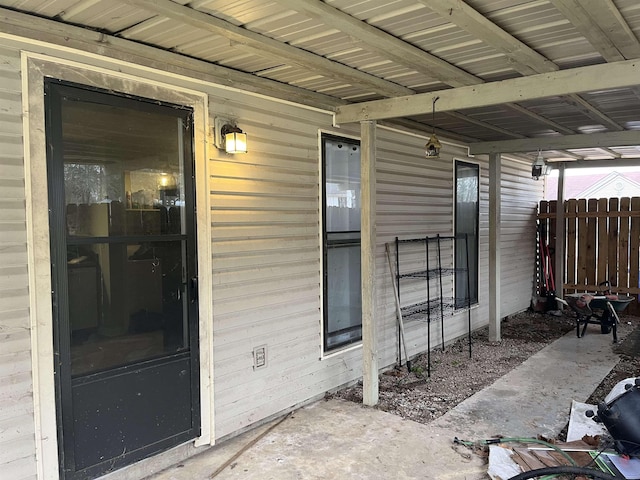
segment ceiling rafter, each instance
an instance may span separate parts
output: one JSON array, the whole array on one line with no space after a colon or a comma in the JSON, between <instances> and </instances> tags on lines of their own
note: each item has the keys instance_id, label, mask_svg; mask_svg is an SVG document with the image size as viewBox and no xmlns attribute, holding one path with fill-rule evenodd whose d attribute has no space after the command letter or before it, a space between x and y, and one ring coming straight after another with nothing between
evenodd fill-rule
<instances>
[{"instance_id":1,"label":"ceiling rafter","mask_svg":"<svg viewBox=\"0 0 640 480\"><path fill-rule=\"evenodd\" d=\"M187 71L195 78L222 85L234 87L288 101L294 98L301 104L327 111L334 111L336 106L349 103L343 100L265 78L260 78L250 74L229 69L200 60L179 55L130 40L79 27L10 10L0 7L0 32L26 38L35 33L44 41L107 57L131 62L141 65L166 71L173 71L176 65L182 74ZM399 118L389 121L378 122L382 125L399 130L431 134L432 128L426 124L406 119ZM476 138L440 129L435 129L439 135L455 141L466 143L477 142Z\"/></svg>"},{"instance_id":2,"label":"ceiling rafter","mask_svg":"<svg viewBox=\"0 0 640 480\"><path fill-rule=\"evenodd\" d=\"M327 76L339 75L348 82L353 81L355 77L381 95L392 96L412 94L412 90L311 53L247 30L208 14L167 0L129 0L134 4L158 14L193 25L223 36L250 50L266 52L279 60L284 56L292 63L315 70ZM296 0L276 0L281 4L321 20L328 25L345 32L379 53L383 53L395 61L415 69L452 86L481 83L482 80L428 53L322 2L315 0L300 2ZM474 28L473 35L478 31L489 32L491 44L505 50L501 45L515 45L508 55L522 71L531 71L518 57L517 53L533 64L548 71L556 70L557 66L486 19L473 9L458 6L458 19L467 19L466 23ZM578 97L571 99L573 104L582 104L581 110L617 130L622 128L594 107ZM543 117L518 106L507 104L507 108L512 108L522 115L541 121ZM441 9L452 4L451 0L433 0ZM556 122L543 122L553 128Z\"/></svg>"},{"instance_id":3,"label":"ceiling rafter","mask_svg":"<svg viewBox=\"0 0 640 480\"><path fill-rule=\"evenodd\" d=\"M460 0L417 0L439 14L444 18L507 56L512 64L514 69L523 75L551 72L559 70L557 65L489 20L477 11ZM581 105L580 111L592 119L610 126L615 130L624 129L595 107L577 95L570 95L560 98L573 105ZM524 115L550 126L560 133L571 134L575 133L542 116L536 114L516 104L507 104L506 106Z\"/></svg>"},{"instance_id":4,"label":"ceiling rafter","mask_svg":"<svg viewBox=\"0 0 640 480\"><path fill-rule=\"evenodd\" d=\"M285 100L297 99L299 103L313 107L330 111L340 104L348 104L343 100L283 83L213 64L209 62L176 54L162 49L93 30L15 11L0 7L0 34L12 35L25 38L36 36L40 41L75 49L92 54L111 58L173 73L188 74L197 79Z\"/></svg>"},{"instance_id":5,"label":"ceiling rafter","mask_svg":"<svg viewBox=\"0 0 640 480\"><path fill-rule=\"evenodd\" d=\"M281 42L238 26L208 14L176 3L170 0L126 0L127 5L134 5L144 9L154 14L161 15L194 27L225 37L234 42L234 48L247 48L261 55L267 55L281 62L285 59L287 63L293 64L306 69L312 69L330 78L339 78L343 81L363 86L381 95L388 96L407 95L413 93L413 90L345 65Z\"/></svg>"},{"instance_id":6,"label":"ceiling rafter","mask_svg":"<svg viewBox=\"0 0 640 480\"><path fill-rule=\"evenodd\" d=\"M347 33L358 42L366 43L366 49L381 53L401 64L426 74L433 76L432 66L440 67L443 63L449 66L443 71L450 74L454 73L455 77L441 75L437 78L445 83L455 87L483 83L481 79L471 76L472 83L460 83L469 79L469 74L418 48L347 14L319 0L275 0L280 4L299 12L320 20L326 25ZM493 23L464 3L456 0L418 0L423 4L477 38L482 40L507 56L513 64L515 69L524 75L557 71L559 67ZM520 114L547 125L561 133L575 133L544 117L528 110L520 105L508 103L505 107L510 108ZM485 122L481 122L458 112L459 119L511 136L519 135Z\"/></svg>"},{"instance_id":7,"label":"ceiling rafter","mask_svg":"<svg viewBox=\"0 0 640 480\"><path fill-rule=\"evenodd\" d=\"M475 119L466 115L461 114L457 112L446 112L445 114L479 126L513 137L520 139L531 138L524 135L513 132L491 124L480 120ZM583 159L583 156L565 150L561 152L568 157L578 160Z\"/></svg>"},{"instance_id":8,"label":"ceiling rafter","mask_svg":"<svg viewBox=\"0 0 640 480\"><path fill-rule=\"evenodd\" d=\"M627 59L640 58L640 42L612 0L600 0L596 2L590 2L587 12L598 24L603 32L607 35L620 53Z\"/></svg>"},{"instance_id":9,"label":"ceiling rafter","mask_svg":"<svg viewBox=\"0 0 640 480\"><path fill-rule=\"evenodd\" d=\"M130 0L127 5L146 5L146 10L138 10L136 14L148 19L144 22L155 22L156 26L142 32L134 37L147 45L138 44L135 39L128 40L112 36L104 33L112 30L108 25L113 24L106 21L97 23L94 27L101 28L103 33L92 32L99 38L88 39L86 48L82 43L81 37L89 37L89 34L67 37L66 32L71 25L64 25L63 22L73 22L74 15L68 18L69 12L60 12L55 18L48 21L47 27L40 29L30 29L31 24L39 19L30 15L24 15L29 19L17 27L9 21L12 28L8 30L2 29L5 33L12 33L46 42L48 38L56 37L55 43L99 54L103 48L105 52L113 49L115 56L107 53L106 55L144 65L156 66L167 60L167 71L175 71L184 68L196 74L195 78L219 78L221 84L241 88L243 84L249 91L264 92L274 91L276 97L290 100L295 96L297 102L316 107L318 101L336 112L335 119L344 118L343 114L352 106L345 98L341 99L337 96L321 95L311 90L312 86L305 89L286 84L287 75L280 75L282 82L266 79L261 83L254 72L241 72L241 66L234 77L233 70L214 64L216 60L206 61L195 60L203 65L198 66L193 61L199 56L199 52L191 52L194 58L188 59L179 53L187 43L180 43L180 34L176 33L178 54L171 54L161 46L152 46L155 41L153 37L162 32L162 27L156 25L163 18L172 19L164 24L185 32L189 30L188 26L208 24L204 31L198 26L190 29L200 38L207 32L213 31L209 23L221 21L225 32L231 29L231 34L211 33L221 38L230 39L230 43L240 54L255 55L258 51L263 57L278 59L278 63L286 62L293 67L293 71L298 72L300 67L304 67L305 71L324 76L328 80L337 84L341 82L345 85L350 84L364 95L370 95L375 91L381 96L392 96L404 95L407 97L393 98L391 103L364 102L356 105L363 110L358 115L377 120L381 124L428 134L434 128L425 123L412 120L403 116L413 115L407 112L420 112L420 106L413 103L425 102L424 108L426 112L413 114L418 115L429 114L433 98L426 94L416 94L415 90L396 83L395 76L380 79L383 75L367 74L367 68L358 66L357 60L345 56L343 61L315 54L295 46L295 42L300 36L292 36L292 42L274 40L269 33L278 27L270 24L265 33L258 33L248 28L239 27L232 19L228 22L221 19L226 17L216 17L217 13L207 10L201 11L195 10L195 3L184 5L185 1L157 0ZM478 36L486 29L497 29L499 33L493 32L494 38L502 38L502 45L494 50L510 61L513 69L532 79L537 76L526 73L543 68L548 75L544 76L537 75L541 85L529 84L529 91L524 91L524 83L502 83L502 88L522 89L502 96L503 92L493 89L485 90L485 86L502 82L480 83L474 86L474 93L469 89L470 85L432 92L441 97L437 110L447 115L449 111L455 116L469 124L469 131L478 132L469 135L479 137L481 130L472 126L474 125L502 133L497 137L508 135L523 140L528 140L525 136L506 125L502 128L474 118L466 110L491 105L500 105L518 112L520 116L551 127L554 131L566 134L570 136L579 130L578 125L588 126L588 122L576 123L575 130L545 118L541 114L546 111L553 112L556 106L543 103L539 114L527 109L538 108L535 101L541 98L568 96L567 100L579 109L577 110L609 128L621 132L623 127L597 109L592 113L594 106L587 102L592 97L586 96L582 98L577 94L597 90L604 90L601 101L603 108L617 109L615 89L640 89L638 81L634 84L625 76L630 72L622 66L623 61L609 63L611 68L606 71L592 70L583 70L584 67L568 69L562 72L572 72L580 77L572 79L581 91L576 92L568 86L569 77L555 75L557 69L556 65L524 44L509 44L514 38L482 15L472 10L461 0L433 0L435 5L463 4L462 13L468 10L476 13L475 23L464 17L456 16L456 11L452 9L448 10L449 21L439 26L441 22L431 22L424 32L430 34L441 35L440 29L445 28L458 36L462 35L459 30L450 26L455 22L466 25L465 30L471 30L476 42L483 42L488 45L488 41ZM589 17L591 22L599 27L603 35L608 35L616 50L627 57L632 56L637 59L640 46L624 17L629 12L617 10L612 0L601 0L588 11L586 5L582 8L583 12ZM353 38L354 25L362 26L372 34L379 39L381 34L388 35L393 39L391 45L405 45L412 49L414 53L433 55L397 37L390 35L380 29L338 10L349 21L347 31L339 29ZM393 73L393 68L401 70L402 65L384 51L391 44L376 44L390 67L378 70ZM108 8L107 0L93 0L75 6L80 13L94 11L104 4ZM350 75L364 74L368 80L376 84L372 89L361 81L344 81L346 71ZM631 105L619 114L629 125L634 124L633 107ZM470 143L474 140L456 133L437 129L438 134L452 138L456 136ZM286 7L278 10L274 2L269 4L270 12L277 12L281 15L290 17L291 13ZM324 62L321 68L328 67L323 73L306 62L312 58ZM590 76L614 77L621 73L624 78L616 79L592 80ZM194 13L201 16L196 17L201 23L194 18L186 24L183 18L175 18L181 15L189 16ZM602 151L613 157L620 157L621 154L602 146ZM579 4L578 0L547 0L551 2L559 2L571 5ZM292 62L286 51L297 52L302 55ZM173 15L167 16L157 12L158 6L171 11ZM359 49L368 43L363 40L358 40L353 44ZM572 31L574 41L581 41L577 28ZM411 105L408 110L404 110L399 108L407 99ZM387 88L400 89L403 93L390 93ZM119 30L127 31L122 21L118 21ZM576 111L570 112L572 123L577 118ZM272 40L271 44L265 54L265 42ZM505 24L511 24L514 17L505 18ZM79 29L89 32L92 27L87 25ZM415 78L420 78L414 68L411 73ZM413 0L431 6L427 0ZM382 113L377 109L388 107L389 111ZM293 96L283 96L285 91L293 92ZM6 17L0 18L0 24L6 24ZM580 44L583 49L587 44L583 39ZM462 98L453 98L447 94L455 94ZM331 3L319 2L330 8ZM480 78L474 77L474 81L484 82ZM344 69L340 72L335 70L335 66ZM151 53L152 50L159 52L161 56ZM585 81L590 87L579 85ZM243 40L238 40L234 35L240 35ZM422 8L413 3L413 9ZM588 54L593 55L594 50L590 49ZM148 13L150 8L154 8L153 13ZM554 13L554 18L558 18L559 13ZM316 27L322 29L323 25L317 24ZM181 13L176 15L174 7ZM549 54L551 58L553 50L549 49ZM386 28L383 21L380 28ZM401 109L402 116L396 116ZM426 68L429 72L433 73L433 69ZM539 143L538 138L530 139ZM291 2L291 0L279 0L283 2ZM426 9L422 9L420 14L424 14ZM454 65L449 65L454 69L459 68ZM520 105L514 102L527 102ZM633 17L629 17L629 22L633 21ZM329 28L325 31L337 31ZM475 97L487 97L479 100ZM560 147L556 146L556 151L560 151ZM308 0L312 5L315 0ZM434 20L433 14L428 19ZM206 58L217 58L211 55ZM137 63L136 58L143 61ZM428 79L434 79L431 74ZM441 62L447 63L440 57ZM496 102L495 96L500 97ZM186 53L192 51L187 48ZM535 63L541 59L542 63ZM414 80L411 84L418 84ZM53 0L58 3L62 0ZM52 26L53 32L48 28ZM373 104L377 105L371 110ZM526 56L533 53L532 57ZM353 98L359 98L356 94ZM386 119L392 119L389 123ZM326 16L322 15L323 21ZM605 58L610 61L611 57ZM350 65L351 60L355 63Z\"/></svg>"},{"instance_id":10,"label":"ceiling rafter","mask_svg":"<svg viewBox=\"0 0 640 480\"><path fill-rule=\"evenodd\" d=\"M563 14L569 21L589 42L602 56L606 61L617 61L624 60L625 57L616 46L609 36L602 30L600 26L583 6L583 2L576 0L549 0L551 4ZM589 2L589 9L593 4L598 2Z\"/></svg>"},{"instance_id":11,"label":"ceiling rafter","mask_svg":"<svg viewBox=\"0 0 640 480\"><path fill-rule=\"evenodd\" d=\"M588 9L584 8L582 3L575 0L549 0L591 44L607 62L612 62L640 57L640 43L616 7L611 0L600 0L596 2L590 2ZM572 95L568 102L580 109L584 114L614 130L624 130L624 128L578 95Z\"/></svg>"},{"instance_id":12,"label":"ceiling rafter","mask_svg":"<svg viewBox=\"0 0 640 480\"><path fill-rule=\"evenodd\" d=\"M479 39L505 55L514 69L523 75L555 71L559 69L557 65L522 42L492 22L477 11L460 0L417 0L422 4L437 13L447 21L454 24L474 37Z\"/></svg>"},{"instance_id":13,"label":"ceiling rafter","mask_svg":"<svg viewBox=\"0 0 640 480\"><path fill-rule=\"evenodd\" d=\"M617 131L622 131L626 129L617 123L600 111L579 95L570 95L564 98L566 101L581 111L587 116L606 125L609 129Z\"/></svg>"},{"instance_id":14,"label":"ceiling rafter","mask_svg":"<svg viewBox=\"0 0 640 480\"><path fill-rule=\"evenodd\" d=\"M585 134L581 134L561 136L549 136L533 138L492 142L481 142L469 144L469 153L473 155L507 152L511 153L520 152L529 152L539 150L561 150L587 148L632 146L640 145L640 131L631 131Z\"/></svg>"},{"instance_id":15,"label":"ceiling rafter","mask_svg":"<svg viewBox=\"0 0 640 480\"><path fill-rule=\"evenodd\" d=\"M633 60L587 66L482 84L414 95L414 96L385 99L340 106L336 108L335 120L336 124L398 117L429 114L433 98L439 97L438 111L442 112L539 99L592 91L631 87L637 85L640 77L640 63Z\"/></svg>"},{"instance_id":16,"label":"ceiling rafter","mask_svg":"<svg viewBox=\"0 0 640 480\"><path fill-rule=\"evenodd\" d=\"M451 111L444 114L453 117L459 119L465 122L471 123L482 127L488 129L492 130L510 137L519 138L528 138L527 136L511 131L505 129L489 123L484 121L478 120L470 116L459 113L460 112Z\"/></svg>"},{"instance_id":17,"label":"ceiling rafter","mask_svg":"<svg viewBox=\"0 0 640 480\"><path fill-rule=\"evenodd\" d=\"M582 113L596 122L600 122L609 128L618 131L624 130L624 128L582 97L576 94L574 94L561 97L564 101L578 108Z\"/></svg>"},{"instance_id":18,"label":"ceiling rafter","mask_svg":"<svg viewBox=\"0 0 640 480\"><path fill-rule=\"evenodd\" d=\"M575 131L547 118L537 114L515 103L507 104L510 108L542 124L545 124L552 127L557 133L567 134L571 135L576 133Z\"/></svg>"},{"instance_id":19,"label":"ceiling rafter","mask_svg":"<svg viewBox=\"0 0 640 480\"><path fill-rule=\"evenodd\" d=\"M584 160L584 156L575 153L568 150L555 150L565 156L574 160Z\"/></svg>"},{"instance_id":20,"label":"ceiling rafter","mask_svg":"<svg viewBox=\"0 0 640 480\"><path fill-rule=\"evenodd\" d=\"M384 54L388 58L453 87L463 86L483 83L483 80L425 51L406 42L319 0L275 0L281 5L320 20L326 25L337 29L350 36L358 43L362 43L366 50Z\"/></svg>"},{"instance_id":21,"label":"ceiling rafter","mask_svg":"<svg viewBox=\"0 0 640 480\"><path fill-rule=\"evenodd\" d=\"M611 149L612 148L604 147L599 147L600 150L604 151L608 154L615 158L622 158L622 154Z\"/></svg>"},{"instance_id":22,"label":"ceiling rafter","mask_svg":"<svg viewBox=\"0 0 640 480\"><path fill-rule=\"evenodd\" d=\"M415 133L420 133L429 136L433 133L436 133L437 135L452 141L459 141L467 144L471 143L478 142L478 138L471 137L439 128L434 128L431 126L424 123L404 118L398 118L391 121L381 121L377 124L396 129L409 130Z\"/></svg>"}]
</instances>

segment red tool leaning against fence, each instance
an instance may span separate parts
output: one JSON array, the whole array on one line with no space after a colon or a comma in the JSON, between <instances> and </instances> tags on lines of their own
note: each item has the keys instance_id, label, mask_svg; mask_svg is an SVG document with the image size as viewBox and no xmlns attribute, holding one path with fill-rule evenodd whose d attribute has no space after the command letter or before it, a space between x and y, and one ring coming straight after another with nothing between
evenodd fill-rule
<instances>
[{"instance_id":1,"label":"red tool leaning against fence","mask_svg":"<svg viewBox=\"0 0 640 480\"><path fill-rule=\"evenodd\" d=\"M545 231L543 225L538 222L538 236L541 280L541 290L542 288L542 282L544 282L544 288L541 292L542 296L546 297L546 301L544 311L546 312L558 309L557 308L555 287L555 283L549 247L545 240Z\"/></svg>"}]
</instances>

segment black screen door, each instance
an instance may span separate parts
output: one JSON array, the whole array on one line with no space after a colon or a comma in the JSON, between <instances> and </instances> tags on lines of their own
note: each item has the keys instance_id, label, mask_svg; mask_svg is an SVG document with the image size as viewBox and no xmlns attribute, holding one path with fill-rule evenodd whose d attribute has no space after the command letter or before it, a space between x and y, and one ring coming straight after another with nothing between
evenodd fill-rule
<instances>
[{"instance_id":1,"label":"black screen door","mask_svg":"<svg viewBox=\"0 0 640 480\"><path fill-rule=\"evenodd\" d=\"M61 473L64 479L92 478L199 436L200 430L196 254L193 167L192 112L190 108L83 87L49 79L45 83L47 153L53 293L54 343Z\"/></svg>"}]
</instances>

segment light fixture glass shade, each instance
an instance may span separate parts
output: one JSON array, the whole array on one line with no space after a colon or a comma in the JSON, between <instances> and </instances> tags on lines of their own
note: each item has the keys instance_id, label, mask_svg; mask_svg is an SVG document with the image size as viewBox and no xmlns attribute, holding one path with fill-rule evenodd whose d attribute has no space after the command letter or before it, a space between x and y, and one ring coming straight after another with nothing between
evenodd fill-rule
<instances>
[{"instance_id":1,"label":"light fixture glass shade","mask_svg":"<svg viewBox=\"0 0 640 480\"><path fill-rule=\"evenodd\" d=\"M231 132L225 134L225 149L227 153L247 153L247 134L240 131L241 132Z\"/></svg>"}]
</instances>

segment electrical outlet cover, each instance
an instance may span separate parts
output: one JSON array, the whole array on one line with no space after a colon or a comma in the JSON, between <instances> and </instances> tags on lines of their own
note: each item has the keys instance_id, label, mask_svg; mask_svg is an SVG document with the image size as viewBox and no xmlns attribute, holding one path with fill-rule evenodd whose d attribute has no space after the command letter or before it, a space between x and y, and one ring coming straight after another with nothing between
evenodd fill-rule
<instances>
[{"instance_id":1,"label":"electrical outlet cover","mask_svg":"<svg viewBox=\"0 0 640 480\"><path fill-rule=\"evenodd\" d=\"M253 349L254 370L265 368L267 365L267 349L266 345L261 345Z\"/></svg>"}]
</instances>

